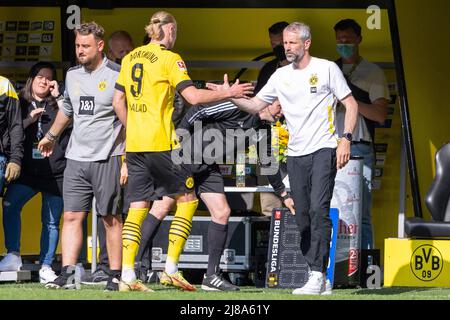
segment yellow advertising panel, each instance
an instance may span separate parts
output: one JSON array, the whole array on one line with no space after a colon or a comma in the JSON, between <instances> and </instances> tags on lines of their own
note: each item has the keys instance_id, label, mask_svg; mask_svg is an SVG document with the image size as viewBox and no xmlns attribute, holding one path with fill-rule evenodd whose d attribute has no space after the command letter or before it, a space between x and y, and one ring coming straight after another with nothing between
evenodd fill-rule
<instances>
[{"instance_id":1,"label":"yellow advertising panel","mask_svg":"<svg viewBox=\"0 0 450 320\"><path fill-rule=\"evenodd\" d=\"M425 240L397 239L391 238L385 240L384 282L384 286L407 286L430 287L446 287L450 286L450 240Z\"/></svg>"},{"instance_id":2,"label":"yellow advertising panel","mask_svg":"<svg viewBox=\"0 0 450 320\"><path fill-rule=\"evenodd\" d=\"M336 42L333 27L339 20L347 18L355 19L362 27L364 40L361 44L361 51L366 59L375 62L392 62L393 58L387 10L380 10L380 29L369 29L365 26L370 16L365 9L326 9L304 8L127 8L116 8L112 10L104 10L81 8L81 21L96 21L104 27L106 38L116 30L125 30L130 33L136 47L141 45L145 34L144 27L148 24L152 14L160 10L167 11L174 15L178 25L178 35L173 51L178 52L185 61L249 61L262 54L272 51L268 35L268 29L274 22L285 21L289 22L300 21L307 23L312 29L312 44L311 51L312 55L332 60L337 59ZM241 68L237 67L231 68L225 65L211 68L200 67L188 68L191 79L206 80L222 80L225 72L232 79ZM258 69L249 69L242 75L241 80L253 81L257 79Z\"/></svg>"}]
</instances>

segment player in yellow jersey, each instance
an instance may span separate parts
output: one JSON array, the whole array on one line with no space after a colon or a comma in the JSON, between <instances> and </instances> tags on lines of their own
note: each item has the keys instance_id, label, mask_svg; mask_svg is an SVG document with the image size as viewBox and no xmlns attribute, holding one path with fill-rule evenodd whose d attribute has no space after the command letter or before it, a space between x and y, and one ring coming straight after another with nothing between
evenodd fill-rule
<instances>
[{"instance_id":1,"label":"player in yellow jersey","mask_svg":"<svg viewBox=\"0 0 450 320\"><path fill-rule=\"evenodd\" d=\"M198 201L194 192L194 181L189 170L172 162L171 157L171 150L179 147L172 120L174 92L175 88L192 105L242 97L251 94L253 87L249 84L239 84L238 81L225 91L213 91L197 89L188 75L185 64L179 55L171 51L175 43L177 35L177 24L175 18L169 13L160 10L152 16L146 30L152 41L148 44L137 48L124 57L120 74L117 80L113 104L118 117L127 128L126 137L127 142L126 146L129 177L130 207L127 219L123 228L123 259L122 280L119 287L120 291L148 291L145 286L137 280L134 270L134 261L140 241L140 227L149 210L150 202L167 195L176 199L177 203L176 215L186 221L191 221L197 207ZM185 240L182 236L174 234L169 239L173 244L173 252L168 252L168 260L174 259L172 262L176 268L177 258L184 245ZM190 222L182 227L190 231Z\"/></svg>"}]
</instances>

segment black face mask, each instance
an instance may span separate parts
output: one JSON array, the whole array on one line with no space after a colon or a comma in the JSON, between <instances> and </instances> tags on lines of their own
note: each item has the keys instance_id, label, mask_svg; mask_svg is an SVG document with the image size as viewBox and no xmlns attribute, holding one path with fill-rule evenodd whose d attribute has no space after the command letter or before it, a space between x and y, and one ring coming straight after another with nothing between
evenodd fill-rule
<instances>
[{"instance_id":1,"label":"black face mask","mask_svg":"<svg viewBox=\"0 0 450 320\"><path fill-rule=\"evenodd\" d=\"M275 46L273 49L274 54L279 61L282 61L286 59L285 51L284 46L280 44L280 45Z\"/></svg>"}]
</instances>

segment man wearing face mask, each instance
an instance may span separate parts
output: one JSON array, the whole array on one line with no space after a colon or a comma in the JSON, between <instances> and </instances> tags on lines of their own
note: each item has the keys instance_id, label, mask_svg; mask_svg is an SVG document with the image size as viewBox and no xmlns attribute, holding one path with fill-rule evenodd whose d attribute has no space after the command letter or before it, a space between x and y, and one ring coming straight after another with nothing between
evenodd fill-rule
<instances>
[{"instance_id":1,"label":"man wearing face mask","mask_svg":"<svg viewBox=\"0 0 450 320\"><path fill-rule=\"evenodd\" d=\"M270 77L279 67L287 65L289 63L286 59L285 53L283 45L283 29L290 24L286 23L288 22L282 21L274 24L268 29L270 42L275 58L264 65L260 71L257 80L257 84L254 91L255 95L259 92L261 88L265 85Z\"/></svg>"},{"instance_id":2,"label":"man wearing face mask","mask_svg":"<svg viewBox=\"0 0 450 320\"><path fill-rule=\"evenodd\" d=\"M369 249L373 248L373 236L371 218L371 207L372 203L371 188L375 158L373 143L376 123L382 124L387 118L389 93L384 73L377 65L366 60L359 55L359 45L362 41L361 28L359 24L353 19L345 19L338 22L334 27L337 44L337 51L341 57L337 61L338 65L342 70L353 95L358 102L359 112L358 121L352 137L351 152L351 156L360 156L364 158L364 162L363 177L364 175L363 191L361 249ZM342 134L345 110L342 106L338 106L337 113L337 127L339 134Z\"/></svg>"},{"instance_id":3,"label":"man wearing face mask","mask_svg":"<svg viewBox=\"0 0 450 320\"><path fill-rule=\"evenodd\" d=\"M123 57L134 49L133 41L130 35L127 31L119 30L112 33L109 38L108 43L108 58L120 65Z\"/></svg>"}]
</instances>

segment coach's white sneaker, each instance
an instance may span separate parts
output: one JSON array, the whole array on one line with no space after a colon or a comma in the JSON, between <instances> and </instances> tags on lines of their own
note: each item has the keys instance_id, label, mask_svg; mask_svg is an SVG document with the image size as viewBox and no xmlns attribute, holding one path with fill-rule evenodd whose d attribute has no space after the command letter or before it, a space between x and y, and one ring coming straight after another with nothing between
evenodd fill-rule
<instances>
[{"instance_id":1,"label":"coach's white sneaker","mask_svg":"<svg viewBox=\"0 0 450 320\"><path fill-rule=\"evenodd\" d=\"M6 271L18 271L21 269L22 265L22 260L20 255L16 253L8 253L0 262L0 270L1 272Z\"/></svg>"},{"instance_id":2,"label":"coach's white sneaker","mask_svg":"<svg viewBox=\"0 0 450 320\"><path fill-rule=\"evenodd\" d=\"M310 271L309 274L309 278L305 285L303 287L295 289L292 293L298 295L320 295L324 290L325 285L323 273L315 271Z\"/></svg>"}]
</instances>

